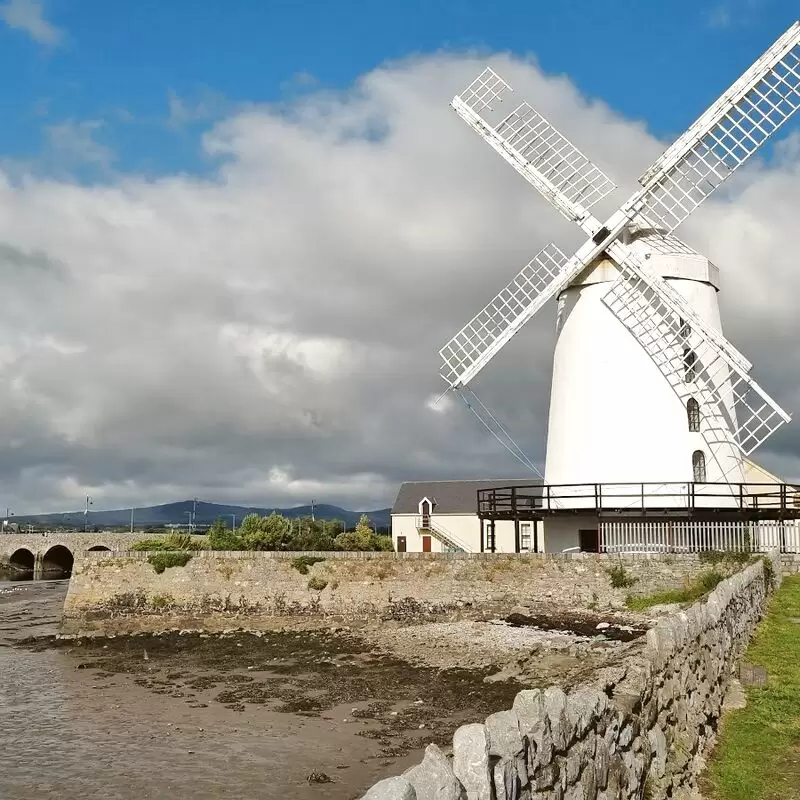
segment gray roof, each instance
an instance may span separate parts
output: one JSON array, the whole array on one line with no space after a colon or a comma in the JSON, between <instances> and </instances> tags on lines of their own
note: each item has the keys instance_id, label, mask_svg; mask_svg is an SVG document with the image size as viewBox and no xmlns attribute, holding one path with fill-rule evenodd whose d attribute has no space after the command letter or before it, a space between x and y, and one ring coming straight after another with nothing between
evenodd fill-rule
<instances>
[{"instance_id":1,"label":"gray roof","mask_svg":"<svg viewBox=\"0 0 800 800\"><path fill-rule=\"evenodd\" d=\"M446 514L477 513L477 490L516 486L541 486L542 480L531 478L519 479L473 480L462 480L419 482L404 482L401 486L391 511L392 514L405 514L418 513L420 500L427 498L435 502L434 513Z\"/></svg>"}]
</instances>

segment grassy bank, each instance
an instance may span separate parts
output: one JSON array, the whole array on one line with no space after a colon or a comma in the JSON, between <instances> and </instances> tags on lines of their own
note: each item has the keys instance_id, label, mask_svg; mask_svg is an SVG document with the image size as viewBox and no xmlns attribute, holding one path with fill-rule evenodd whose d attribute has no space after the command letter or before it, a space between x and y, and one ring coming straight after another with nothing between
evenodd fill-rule
<instances>
[{"instance_id":1,"label":"grassy bank","mask_svg":"<svg viewBox=\"0 0 800 800\"><path fill-rule=\"evenodd\" d=\"M644 611L655 605L674 604L688 605L694 602L713 590L726 576L715 569L711 569L701 574L695 579L679 589L666 590L646 596L639 596L631 595L626 598L626 606L633 611Z\"/></svg>"},{"instance_id":2,"label":"grassy bank","mask_svg":"<svg viewBox=\"0 0 800 800\"><path fill-rule=\"evenodd\" d=\"M768 612L748 650L746 661L767 667L769 685L765 688L747 687L747 708L729 713L725 718L720 742L708 770L704 794L718 800L800 800L800 575L785 579L770 605Z\"/></svg>"}]
</instances>

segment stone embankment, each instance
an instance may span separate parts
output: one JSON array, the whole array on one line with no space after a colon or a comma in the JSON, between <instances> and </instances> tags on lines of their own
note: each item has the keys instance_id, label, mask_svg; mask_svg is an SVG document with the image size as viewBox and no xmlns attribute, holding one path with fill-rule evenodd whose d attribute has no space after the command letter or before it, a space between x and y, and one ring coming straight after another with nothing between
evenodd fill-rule
<instances>
[{"instance_id":1,"label":"stone embankment","mask_svg":"<svg viewBox=\"0 0 800 800\"><path fill-rule=\"evenodd\" d=\"M720 583L710 595L687 610L663 618L646 633L646 646L624 663L600 670L592 680L565 693L560 687L519 691L511 709L493 714L482 723L465 725L454 732L452 756L429 744L423 761L400 776L381 781L368 791L363 800L516 800L570 800L623 798L657 800L691 791L714 739L725 693L737 661L764 612L772 581L780 581L780 559L776 556L754 564Z\"/></svg>"},{"instance_id":2,"label":"stone embankment","mask_svg":"<svg viewBox=\"0 0 800 800\"><path fill-rule=\"evenodd\" d=\"M158 574L146 553L85 553L76 560L64 612L64 633L73 634L156 632L182 628L213 630L232 627L231 618L240 618L240 625L257 629L260 618L328 616L401 619L414 617L417 612L454 612L470 606L509 610L523 602L564 607L621 608L628 593L646 594L679 586L707 568L694 556L613 557L588 555L414 554L382 553L284 553L262 552L226 553L202 551L193 553L184 566L169 567ZM631 586L614 589L608 572L611 566L622 566Z\"/></svg>"}]
</instances>

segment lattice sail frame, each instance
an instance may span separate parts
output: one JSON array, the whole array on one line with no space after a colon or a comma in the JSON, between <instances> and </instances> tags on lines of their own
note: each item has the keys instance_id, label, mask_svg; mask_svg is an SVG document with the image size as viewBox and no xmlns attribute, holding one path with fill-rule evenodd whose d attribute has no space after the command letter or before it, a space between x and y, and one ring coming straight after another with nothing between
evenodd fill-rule
<instances>
[{"instance_id":1,"label":"lattice sail frame","mask_svg":"<svg viewBox=\"0 0 800 800\"><path fill-rule=\"evenodd\" d=\"M575 221L585 216L587 210L615 189L615 184L543 116L526 102L522 102L508 116L502 117L496 111L507 95L513 92L510 86L488 66L451 104L458 114L481 135L527 180L544 195L569 219Z\"/></svg>"},{"instance_id":2,"label":"lattice sail frame","mask_svg":"<svg viewBox=\"0 0 800 800\"><path fill-rule=\"evenodd\" d=\"M569 260L563 258L561 271L540 267L538 260L541 253L440 351L444 364L442 375L451 387L462 385L475 376L540 307L574 279L604 248L634 275L634 284L645 282L651 295L667 310L671 318L688 321L702 336L704 346L714 354L709 364L723 363L730 372L730 397L723 397L712 379L706 388L719 408L729 408L740 446L747 454L790 417L747 375L752 364L717 331L707 326L663 278L646 271L618 237L630 224L661 228L664 250L695 252L670 233L800 107L800 21L775 42L733 86L675 142L639 180L643 187L603 226L587 209L615 188L609 179L534 109L525 102L492 126L495 108L512 88L489 67L452 103L454 110L565 216L579 224L592 238ZM510 307L505 298L520 276L527 290L539 289L527 308ZM638 339L644 329L635 325L628 328ZM610 293L608 306L614 311L618 306ZM524 276L533 268L538 278Z\"/></svg>"},{"instance_id":3,"label":"lattice sail frame","mask_svg":"<svg viewBox=\"0 0 800 800\"><path fill-rule=\"evenodd\" d=\"M642 265L632 264L630 257L618 264L620 276L601 300L624 326L631 332L659 369L684 406L692 396L704 407L705 438L710 445L728 443L732 434L735 442L745 455L749 455L776 430L791 419L761 387L706 336L704 329L693 327L643 275Z\"/></svg>"},{"instance_id":4,"label":"lattice sail frame","mask_svg":"<svg viewBox=\"0 0 800 800\"><path fill-rule=\"evenodd\" d=\"M520 327L548 300L553 296L553 288L563 271L568 259L556 245L551 243L544 248L466 325L439 351L443 361L442 376L452 385L467 383L462 378L465 373L476 374Z\"/></svg>"},{"instance_id":5,"label":"lattice sail frame","mask_svg":"<svg viewBox=\"0 0 800 800\"><path fill-rule=\"evenodd\" d=\"M774 133L800 108L800 21L781 37L640 177L639 181L645 190L640 209L647 217L657 220L666 230L673 231L724 181L731 175Z\"/></svg>"}]
</instances>

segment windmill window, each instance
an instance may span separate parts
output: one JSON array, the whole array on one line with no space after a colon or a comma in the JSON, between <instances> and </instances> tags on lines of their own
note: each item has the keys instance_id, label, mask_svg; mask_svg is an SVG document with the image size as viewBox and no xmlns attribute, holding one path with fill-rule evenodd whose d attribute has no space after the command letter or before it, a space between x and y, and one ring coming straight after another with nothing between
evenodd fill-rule
<instances>
[{"instance_id":1,"label":"windmill window","mask_svg":"<svg viewBox=\"0 0 800 800\"><path fill-rule=\"evenodd\" d=\"M697 355L692 349L685 348L683 352L684 368L684 381L687 383L693 383L696 377L696 369Z\"/></svg>"},{"instance_id":2,"label":"windmill window","mask_svg":"<svg viewBox=\"0 0 800 800\"><path fill-rule=\"evenodd\" d=\"M686 342L689 338L691 334L691 327L688 322L683 319L684 318L679 318L679 336L682 342Z\"/></svg>"},{"instance_id":3,"label":"windmill window","mask_svg":"<svg viewBox=\"0 0 800 800\"><path fill-rule=\"evenodd\" d=\"M690 432L700 432L700 409L698 401L694 398L690 398L687 403L687 407L688 427Z\"/></svg>"},{"instance_id":4,"label":"windmill window","mask_svg":"<svg viewBox=\"0 0 800 800\"><path fill-rule=\"evenodd\" d=\"M706 482L706 464L704 452L698 449L692 455L693 477L695 483L702 483Z\"/></svg>"}]
</instances>

